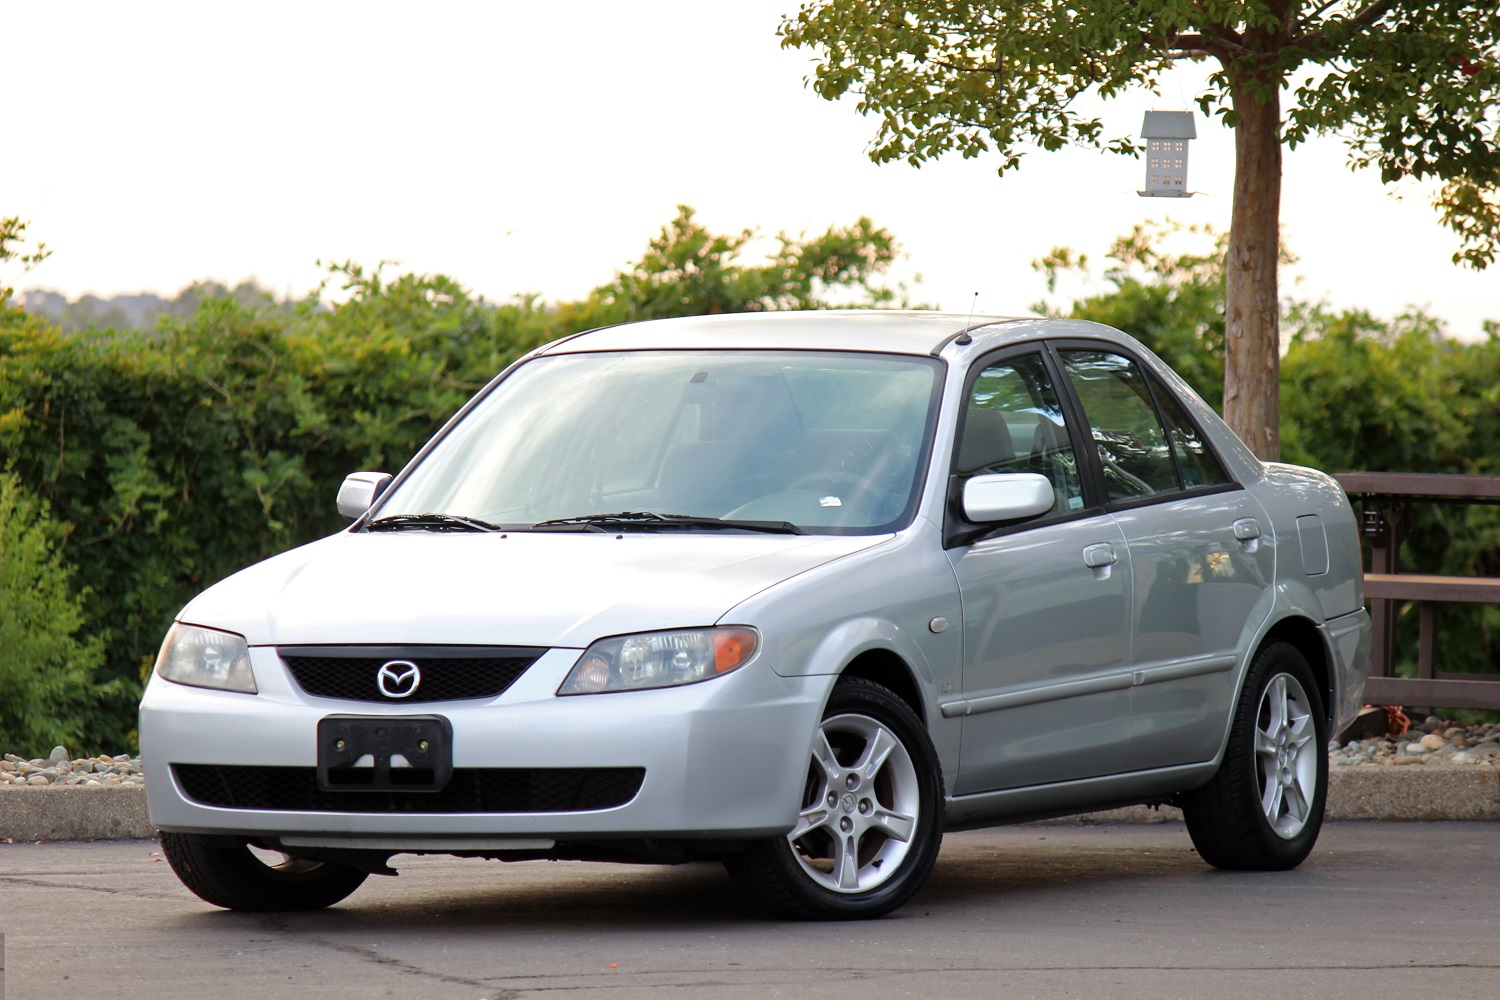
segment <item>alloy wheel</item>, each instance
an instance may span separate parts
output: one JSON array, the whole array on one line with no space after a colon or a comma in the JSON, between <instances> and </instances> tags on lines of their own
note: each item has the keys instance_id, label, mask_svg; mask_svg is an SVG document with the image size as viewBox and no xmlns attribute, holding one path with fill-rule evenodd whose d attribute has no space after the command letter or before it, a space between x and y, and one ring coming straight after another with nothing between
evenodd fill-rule
<instances>
[{"instance_id":1,"label":"alloy wheel","mask_svg":"<svg viewBox=\"0 0 1500 1000\"><path fill-rule=\"evenodd\" d=\"M920 811L920 791L917 771L908 750L889 728L866 715L849 714L826 718L815 737L804 803L794 829L786 836L802 869L815 883L838 893L862 893L878 887L897 872L912 846Z\"/></svg>"},{"instance_id":2,"label":"alloy wheel","mask_svg":"<svg viewBox=\"0 0 1500 1000\"><path fill-rule=\"evenodd\" d=\"M1301 832L1308 821L1317 790L1318 772L1316 755L1323 749L1317 745L1316 730L1311 702L1300 683L1290 675L1283 673L1273 677L1263 692L1258 711L1254 745L1260 781L1262 813L1273 831L1281 838L1291 840Z\"/></svg>"}]
</instances>

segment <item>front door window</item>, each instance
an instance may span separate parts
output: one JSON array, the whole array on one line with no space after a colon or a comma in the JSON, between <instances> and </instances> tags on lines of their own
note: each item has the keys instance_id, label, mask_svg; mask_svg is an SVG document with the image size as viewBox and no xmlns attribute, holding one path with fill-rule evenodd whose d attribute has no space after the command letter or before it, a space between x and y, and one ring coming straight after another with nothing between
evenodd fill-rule
<instances>
[{"instance_id":1,"label":"front door window","mask_svg":"<svg viewBox=\"0 0 1500 1000\"><path fill-rule=\"evenodd\" d=\"M1064 413L1040 355L1032 354L991 364L982 371L970 393L956 459L956 472L963 476L994 473L1038 473L1051 480L1056 499L1052 514L1066 513L1084 507L1077 459L1068 434Z\"/></svg>"}]
</instances>

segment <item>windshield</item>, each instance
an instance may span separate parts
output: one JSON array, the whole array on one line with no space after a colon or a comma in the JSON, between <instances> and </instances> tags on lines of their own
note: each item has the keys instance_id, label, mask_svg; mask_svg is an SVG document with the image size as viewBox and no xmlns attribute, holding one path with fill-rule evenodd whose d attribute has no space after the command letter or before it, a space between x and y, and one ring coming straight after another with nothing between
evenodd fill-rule
<instances>
[{"instance_id":1,"label":"windshield","mask_svg":"<svg viewBox=\"0 0 1500 1000\"><path fill-rule=\"evenodd\" d=\"M652 530L694 530L708 526L639 516L643 513L786 524L800 529L852 534L891 530L908 520L914 508L938 393L940 363L931 358L810 352L702 352L664 351L543 356L518 367L449 432L378 506L376 521L398 515L451 515L502 526L562 529L542 522L591 520Z\"/></svg>"}]
</instances>

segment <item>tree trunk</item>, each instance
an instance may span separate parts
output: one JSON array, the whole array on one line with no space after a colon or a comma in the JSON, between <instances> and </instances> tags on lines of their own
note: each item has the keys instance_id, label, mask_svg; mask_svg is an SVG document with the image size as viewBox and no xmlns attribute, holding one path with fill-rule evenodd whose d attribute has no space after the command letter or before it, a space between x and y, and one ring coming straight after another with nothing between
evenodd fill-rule
<instances>
[{"instance_id":1,"label":"tree trunk","mask_svg":"<svg viewBox=\"0 0 1500 1000\"><path fill-rule=\"evenodd\" d=\"M1240 119L1236 129L1236 168L1226 270L1226 298L1224 416L1229 425L1261 459L1274 461L1280 458L1279 415L1279 305L1278 282L1281 164L1279 80L1268 80L1257 86L1255 81L1240 81L1233 89L1233 102Z\"/></svg>"}]
</instances>

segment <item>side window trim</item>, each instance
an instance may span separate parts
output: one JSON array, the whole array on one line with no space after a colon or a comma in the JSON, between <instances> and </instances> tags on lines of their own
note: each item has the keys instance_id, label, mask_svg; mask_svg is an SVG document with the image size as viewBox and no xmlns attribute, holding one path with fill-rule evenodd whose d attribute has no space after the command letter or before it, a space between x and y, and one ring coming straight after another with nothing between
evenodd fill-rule
<instances>
[{"instance_id":1,"label":"side window trim","mask_svg":"<svg viewBox=\"0 0 1500 1000\"><path fill-rule=\"evenodd\" d=\"M1195 495L1205 492L1220 492L1217 488L1225 486L1242 487L1188 407L1184 406L1180 397L1173 393L1162 378L1148 366L1138 362L1153 396L1153 401L1170 445L1174 463L1178 467L1179 480L1184 492ZM1161 399L1163 395L1172 402L1183 421L1194 433L1207 454L1225 477L1225 482L1199 486L1188 485L1177 443L1172 437Z\"/></svg>"},{"instance_id":2,"label":"side window trim","mask_svg":"<svg viewBox=\"0 0 1500 1000\"><path fill-rule=\"evenodd\" d=\"M1149 496L1109 502L1106 506L1108 511L1112 513L1139 509L1156 505L1218 494L1243 491L1245 487L1240 483L1231 481L1226 483L1200 487L1196 487L1169 493L1161 493Z\"/></svg>"},{"instance_id":3,"label":"side window trim","mask_svg":"<svg viewBox=\"0 0 1500 1000\"><path fill-rule=\"evenodd\" d=\"M1060 350L1068 346L1069 341L1049 340L1042 343L1049 375L1057 389L1079 466L1086 507L1106 512L1111 506L1097 449L1086 413L1062 362Z\"/></svg>"},{"instance_id":4,"label":"side window trim","mask_svg":"<svg viewBox=\"0 0 1500 1000\"><path fill-rule=\"evenodd\" d=\"M1187 491L1187 482L1178 452L1178 448L1159 398L1160 389L1155 374L1139 360L1128 355L1121 354L1135 365L1143 380L1152 409L1160 426L1177 482L1177 494Z\"/></svg>"}]
</instances>

